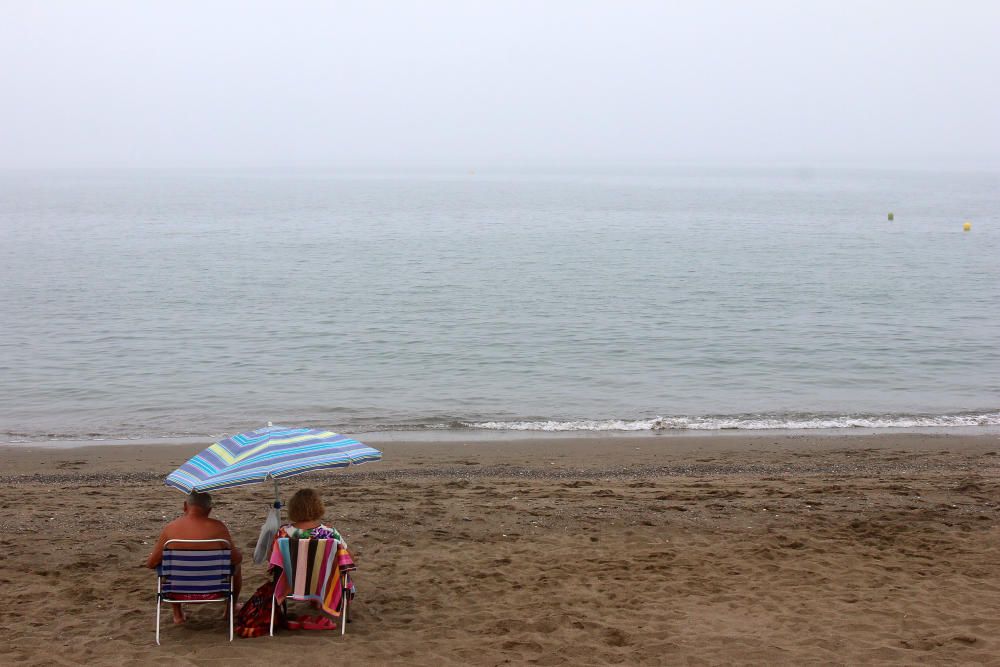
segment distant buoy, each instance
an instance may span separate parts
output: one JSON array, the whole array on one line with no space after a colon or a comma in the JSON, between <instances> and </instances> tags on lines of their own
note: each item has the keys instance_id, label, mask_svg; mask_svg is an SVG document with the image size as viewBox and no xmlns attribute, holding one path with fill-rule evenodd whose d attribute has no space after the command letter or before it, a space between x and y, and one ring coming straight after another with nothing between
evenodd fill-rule
<instances>
[{"instance_id":1,"label":"distant buoy","mask_svg":"<svg viewBox=\"0 0 1000 667\"><path fill-rule=\"evenodd\" d=\"M971 230L972 224L971 226L971 222L966 221L963 225L963 231L967 232Z\"/></svg>"},{"instance_id":2,"label":"distant buoy","mask_svg":"<svg viewBox=\"0 0 1000 667\"><path fill-rule=\"evenodd\" d=\"M894 220L894 216L893 212L889 212L888 215L888 219L889 221L893 221Z\"/></svg>"}]
</instances>

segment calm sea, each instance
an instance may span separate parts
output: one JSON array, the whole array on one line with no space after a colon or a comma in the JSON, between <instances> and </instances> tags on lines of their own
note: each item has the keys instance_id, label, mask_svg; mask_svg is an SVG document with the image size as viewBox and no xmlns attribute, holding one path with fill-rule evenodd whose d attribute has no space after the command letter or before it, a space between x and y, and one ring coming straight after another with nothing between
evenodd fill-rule
<instances>
[{"instance_id":1,"label":"calm sea","mask_svg":"<svg viewBox=\"0 0 1000 667\"><path fill-rule=\"evenodd\" d=\"M0 441L216 435L274 423L325 426L348 432L408 429L602 430L1000 425L1000 176L994 173L668 169L646 171L510 172L386 174L333 171L115 171L3 172L0 179Z\"/></svg>"}]
</instances>

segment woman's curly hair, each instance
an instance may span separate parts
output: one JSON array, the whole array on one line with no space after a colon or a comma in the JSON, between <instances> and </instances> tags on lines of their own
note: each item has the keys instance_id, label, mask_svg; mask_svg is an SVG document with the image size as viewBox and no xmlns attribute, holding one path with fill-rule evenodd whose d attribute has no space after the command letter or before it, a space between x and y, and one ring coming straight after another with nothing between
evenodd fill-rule
<instances>
[{"instance_id":1,"label":"woman's curly hair","mask_svg":"<svg viewBox=\"0 0 1000 667\"><path fill-rule=\"evenodd\" d=\"M288 512L289 518L292 523L296 523L306 521L318 521L324 516L325 509L318 493L313 489L307 487L296 492L289 501L288 508Z\"/></svg>"}]
</instances>

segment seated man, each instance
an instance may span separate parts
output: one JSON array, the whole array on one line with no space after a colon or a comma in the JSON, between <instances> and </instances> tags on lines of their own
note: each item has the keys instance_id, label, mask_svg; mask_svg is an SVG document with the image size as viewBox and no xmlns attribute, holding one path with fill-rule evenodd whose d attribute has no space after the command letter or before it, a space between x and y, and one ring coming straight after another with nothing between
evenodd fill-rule
<instances>
[{"instance_id":1,"label":"seated man","mask_svg":"<svg viewBox=\"0 0 1000 667\"><path fill-rule=\"evenodd\" d=\"M235 545L229 531L223 522L208 517L212 507L212 497L207 493L192 491L187 497L183 505L184 514L166 525L146 563L146 567L155 568L161 563L165 543L172 539L202 540L219 538L227 540L232 546L232 562L234 566L233 583L234 604L238 600L242 581L240 565L243 557ZM174 624L180 624L186 622L181 604L172 604ZM203 545L189 545L188 548L214 549L219 548L218 544L207 543Z\"/></svg>"}]
</instances>

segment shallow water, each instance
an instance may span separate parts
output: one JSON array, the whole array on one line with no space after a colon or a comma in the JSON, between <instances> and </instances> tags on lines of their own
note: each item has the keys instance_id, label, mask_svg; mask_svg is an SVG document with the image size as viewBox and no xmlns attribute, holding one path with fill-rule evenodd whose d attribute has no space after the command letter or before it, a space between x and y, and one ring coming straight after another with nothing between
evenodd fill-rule
<instances>
[{"instance_id":1,"label":"shallow water","mask_svg":"<svg viewBox=\"0 0 1000 667\"><path fill-rule=\"evenodd\" d=\"M987 173L675 169L624 172L359 174L340 172L109 171L0 173L0 440L220 434L275 423L323 425L351 432L411 428L594 430L952 426L1000 423L1000 175Z\"/></svg>"}]
</instances>

